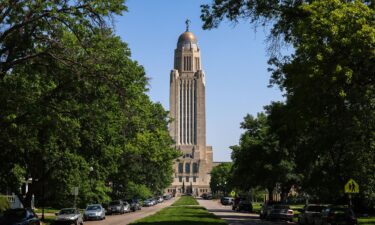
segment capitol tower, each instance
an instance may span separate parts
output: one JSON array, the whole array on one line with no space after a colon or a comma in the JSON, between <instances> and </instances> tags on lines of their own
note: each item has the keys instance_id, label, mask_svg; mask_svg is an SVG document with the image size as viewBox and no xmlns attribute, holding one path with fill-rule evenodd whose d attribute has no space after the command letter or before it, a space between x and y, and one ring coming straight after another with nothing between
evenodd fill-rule
<instances>
[{"instance_id":1,"label":"capitol tower","mask_svg":"<svg viewBox=\"0 0 375 225\"><path fill-rule=\"evenodd\" d=\"M186 24L186 31L179 36L176 48L174 54L174 68L170 74L170 116L172 119L170 126L170 135L174 140L176 145L175 147L182 152L182 156L175 160L174 166L173 183L167 188L166 192L178 195L186 193L197 195L209 192L210 174L212 167L212 161L213 157L212 146L206 146L205 91L206 84L204 71L202 70L202 66L200 52L195 35L189 31L189 22L187 19Z\"/></svg>"}]
</instances>

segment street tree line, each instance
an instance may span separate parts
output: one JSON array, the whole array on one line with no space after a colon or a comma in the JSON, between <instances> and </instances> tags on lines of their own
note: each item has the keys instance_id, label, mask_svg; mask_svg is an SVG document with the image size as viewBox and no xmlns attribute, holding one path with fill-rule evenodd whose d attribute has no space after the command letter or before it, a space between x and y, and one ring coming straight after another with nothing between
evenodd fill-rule
<instances>
[{"instance_id":1,"label":"street tree line","mask_svg":"<svg viewBox=\"0 0 375 225\"><path fill-rule=\"evenodd\" d=\"M203 5L201 17L204 23L203 28L208 29L216 28L222 20L237 22L243 19L254 25L270 25L271 29L268 39L270 54L269 62L271 75L270 85L279 87L284 94L285 101L272 103L264 107L266 111L255 116L247 115L240 127L245 130L238 145L232 147L232 181L234 186L243 190L259 187L272 191L277 183L285 195L293 185L302 193L317 201L326 202L345 202L344 185L351 177L359 183L360 193L355 196L355 201L360 205L374 208L375 202L375 85L374 77L375 67L375 2L366 0L346 1L335 0L301 1L223 0L214 2L210 5ZM280 50L284 46L291 46L295 52L284 56Z\"/></svg>"},{"instance_id":2,"label":"street tree line","mask_svg":"<svg viewBox=\"0 0 375 225\"><path fill-rule=\"evenodd\" d=\"M0 173L0 193L14 192L22 198L27 207L33 194L39 206L47 205L59 207L72 206L74 186L79 188L77 203L82 206L87 203L106 202L113 198L147 197L160 192L171 183L172 161L179 153L171 147L173 143L167 128L169 121L168 114L161 104L152 102L147 94L148 79L145 74L143 67L131 58L130 48L112 31L112 17L121 14L127 10L123 0L100 1L96 0L20 1L2 0L0 6L0 155L1 160ZM29 190L26 196L20 188L24 182L31 178Z\"/></svg>"}]
</instances>

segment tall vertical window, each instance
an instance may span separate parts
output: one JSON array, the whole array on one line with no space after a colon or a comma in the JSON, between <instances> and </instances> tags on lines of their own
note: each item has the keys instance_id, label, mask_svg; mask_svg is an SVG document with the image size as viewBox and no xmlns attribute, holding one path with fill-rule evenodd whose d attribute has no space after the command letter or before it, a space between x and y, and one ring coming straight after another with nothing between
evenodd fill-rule
<instances>
[{"instance_id":1,"label":"tall vertical window","mask_svg":"<svg viewBox=\"0 0 375 225\"><path fill-rule=\"evenodd\" d=\"M190 163L186 163L185 166L185 173L190 173Z\"/></svg>"},{"instance_id":2,"label":"tall vertical window","mask_svg":"<svg viewBox=\"0 0 375 225\"><path fill-rule=\"evenodd\" d=\"M182 115L183 115L182 112L182 80L180 80L180 138L179 142L182 143L182 122L183 124Z\"/></svg>"},{"instance_id":3,"label":"tall vertical window","mask_svg":"<svg viewBox=\"0 0 375 225\"><path fill-rule=\"evenodd\" d=\"M179 182L182 182L182 176L179 176Z\"/></svg>"},{"instance_id":4,"label":"tall vertical window","mask_svg":"<svg viewBox=\"0 0 375 225\"><path fill-rule=\"evenodd\" d=\"M198 173L198 164L197 163L193 163L193 173Z\"/></svg>"},{"instance_id":5,"label":"tall vertical window","mask_svg":"<svg viewBox=\"0 0 375 225\"><path fill-rule=\"evenodd\" d=\"M194 175L193 180L194 184L196 181L196 177Z\"/></svg>"},{"instance_id":6,"label":"tall vertical window","mask_svg":"<svg viewBox=\"0 0 375 225\"><path fill-rule=\"evenodd\" d=\"M183 69L184 67L184 71L191 71L192 69L192 57L190 56L184 56L184 61L183 65L184 63Z\"/></svg>"},{"instance_id":7,"label":"tall vertical window","mask_svg":"<svg viewBox=\"0 0 375 225\"><path fill-rule=\"evenodd\" d=\"M183 173L183 163L179 163L178 166L178 171L179 173Z\"/></svg>"},{"instance_id":8,"label":"tall vertical window","mask_svg":"<svg viewBox=\"0 0 375 225\"><path fill-rule=\"evenodd\" d=\"M199 70L200 68L200 62L199 57L195 57L195 64L196 70Z\"/></svg>"},{"instance_id":9,"label":"tall vertical window","mask_svg":"<svg viewBox=\"0 0 375 225\"><path fill-rule=\"evenodd\" d=\"M189 176L186 176L186 182L189 182Z\"/></svg>"}]
</instances>

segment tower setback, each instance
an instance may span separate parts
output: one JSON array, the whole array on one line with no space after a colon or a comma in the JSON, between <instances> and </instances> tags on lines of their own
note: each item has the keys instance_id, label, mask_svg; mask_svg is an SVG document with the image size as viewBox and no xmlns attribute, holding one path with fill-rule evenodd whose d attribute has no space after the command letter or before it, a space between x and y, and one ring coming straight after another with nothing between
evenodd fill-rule
<instances>
[{"instance_id":1,"label":"tower setback","mask_svg":"<svg viewBox=\"0 0 375 225\"><path fill-rule=\"evenodd\" d=\"M165 191L168 193L174 193L178 195L185 193L190 193L196 195L200 195L210 191L209 185L213 154L211 146L206 146L206 129L205 106L205 74L202 69L200 50L195 35L189 31L189 24L187 20L187 26L186 31L179 36L176 48L174 54L174 68L170 74L170 115L172 119L170 126L170 136L174 139L176 147L182 152L182 156L175 160L174 167L173 184Z\"/></svg>"}]
</instances>

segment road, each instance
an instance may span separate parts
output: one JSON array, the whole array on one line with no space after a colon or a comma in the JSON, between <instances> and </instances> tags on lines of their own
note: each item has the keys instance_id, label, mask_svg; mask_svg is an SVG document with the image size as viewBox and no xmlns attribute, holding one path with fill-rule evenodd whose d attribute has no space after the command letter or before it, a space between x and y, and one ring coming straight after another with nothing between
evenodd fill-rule
<instances>
[{"instance_id":1,"label":"road","mask_svg":"<svg viewBox=\"0 0 375 225\"><path fill-rule=\"evenodd\" d=\"M173 198L171 199L163 202L151 207L142 207L142 210L141 210L134 212L128 213L121 215L107 215L105 220L99 221L85 221L84 225L123 225L128 224L144 217L151 215L164 208L172 204L178 198Z\"/></svg>"},{"instance_id":2,"label":"road","mask_svg":"<svg viewBox=\"0 0 375 225\"><path fill-rule=\"evenodd\" d=\"M212 200L208 200L198 199L199 204L206 208L209 212L213 213L222 219L223 219L230 225L294 225L294 223L284 222L278 222L264 221L259 219L259 215L257 214L242 212L236 212L231 209L231 206L223 206L220 202Z\"/></svg>"}]
</instances>

